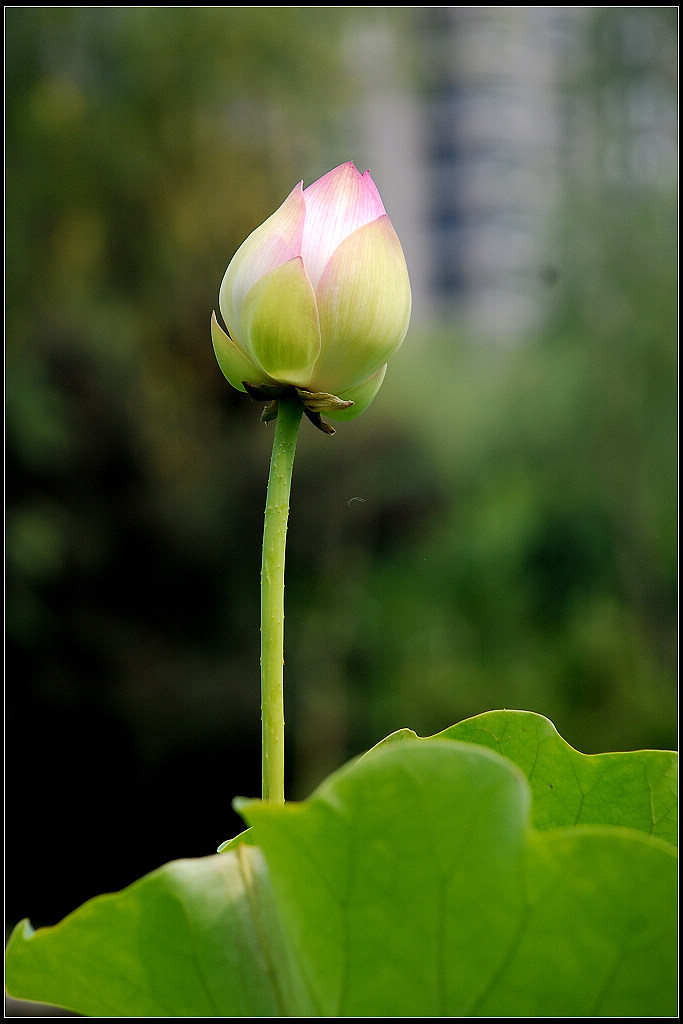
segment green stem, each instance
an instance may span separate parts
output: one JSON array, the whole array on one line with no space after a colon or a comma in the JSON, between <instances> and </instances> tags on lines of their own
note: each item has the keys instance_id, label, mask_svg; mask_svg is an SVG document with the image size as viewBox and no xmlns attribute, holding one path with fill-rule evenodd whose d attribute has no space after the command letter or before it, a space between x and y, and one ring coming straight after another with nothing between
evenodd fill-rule
<instances>
[{"instance_id":1,"label":"green stem","mask_svg":"<svg viewBox=\"0 0 683 1024\"><path fill-rule=\"evenodd\" d=\"M292 471L298 431L304 407L297 399L286 397L279 399L268 483L264 525L261 586L262 798L277 803L284 804L284 706L283 683L284 648L284 576L286 539Z\"/></svg>"}]
</instances>

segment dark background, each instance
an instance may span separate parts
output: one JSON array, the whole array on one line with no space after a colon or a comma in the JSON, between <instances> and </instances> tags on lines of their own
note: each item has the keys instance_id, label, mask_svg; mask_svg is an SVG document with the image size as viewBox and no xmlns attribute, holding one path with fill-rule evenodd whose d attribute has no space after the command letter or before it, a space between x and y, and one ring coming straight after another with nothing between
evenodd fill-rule
<instances>
[{"instance_id":1,"label":"dark background","mask_svg":"<svg viewBox=\"0 0 683 1024\"><path fill-rule=\"evenodd\" d=\"M36 926L53 923L91 895L120 888L169 859L207 855L242 828L231 798L260 794L258 661L260 541L272 429L259 422L260 409L225 383L213 357L208 324L225 266L240 243L304 177L306 185L347 158L367 166L349 125L362 97L343 55L344 31L367 10L411 52L411 9L283 8L14 8L6 9L6 912L9 926L27 915ZM514 347L475 342L457 321L413 326L372 409L328 438L303 423L295 469L287 568L286 674L288 795L300 799L336 767L401 726L425 735L495 707L523 708L549 716L569 743L586 752L676 745L677 584L676 185L567 176L556 232L561 241L557 264L543 270L549 308L544 328ZM605 118L605 86L619 90L636 75L658 75L676 107L676 9L650 8L665 49L631 63L617 45L626 8L589 8L587 73L578 83L587 112ZM400 68L422 89L419 60Z\"/></svg>"}]
</instances>

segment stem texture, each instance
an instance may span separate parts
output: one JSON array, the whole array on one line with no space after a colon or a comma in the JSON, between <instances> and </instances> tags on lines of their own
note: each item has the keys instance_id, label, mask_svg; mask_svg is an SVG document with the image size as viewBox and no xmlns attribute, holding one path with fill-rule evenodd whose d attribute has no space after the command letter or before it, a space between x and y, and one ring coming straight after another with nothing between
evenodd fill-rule
<instances>
[{"instance_id":1,"label":"stem texture","mask_svg":"<svg viewBox=\"0 0 683 1024\"><path fill-rule=\"evenodd\" d=\"M286 538L292 473L297 437L303 409L299 399L279 398L268 484L264 524L261 582L261 703L262 725L262 798L277 803L284 804L284 705L283 682L284 650L284 581Z\"/></svg>"}]
</instances>

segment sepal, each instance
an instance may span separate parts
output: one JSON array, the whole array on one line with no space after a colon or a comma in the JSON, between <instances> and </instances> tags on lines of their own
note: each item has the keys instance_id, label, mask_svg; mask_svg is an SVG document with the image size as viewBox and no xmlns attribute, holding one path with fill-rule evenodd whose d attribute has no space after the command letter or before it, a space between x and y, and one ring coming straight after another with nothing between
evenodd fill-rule
<instances>
[{"instance_id":1,"label":"sepal","mask_svg":"<svg viewBox=\"0 0 683 1024\"><path fill-rule=\"evenodd\" d=\"M353 406L354 401L323 392L311 392L305 389L278 383L259 384L243 381L243 388L255 402L266 402L261 418L263 422L268 422L276 418L278 410L278 400L284 396L292 397L296 396L303 406L305 415L318 429L329 435L336 433L334 428L321 419L321 411L338 416Z\"/></svg>"}]
</instances>

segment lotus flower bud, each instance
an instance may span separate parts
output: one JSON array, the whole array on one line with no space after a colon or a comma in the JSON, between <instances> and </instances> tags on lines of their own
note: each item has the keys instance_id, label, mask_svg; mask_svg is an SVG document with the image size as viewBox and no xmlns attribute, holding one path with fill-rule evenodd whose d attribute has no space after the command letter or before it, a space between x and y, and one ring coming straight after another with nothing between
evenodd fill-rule
<instances>
[{"instance_id":1,"label":"lotus flower bud","mask_svg":"<svg viewBox=\"0 0 683 1024\"><path fill-rule=\"evenodd\" d=\"M214 312L211 325L214 348L222 372L233 387L272 403L282 391L296 389L307 412L318 426L321 410L336 419L349 419L363 411L375 396L383 380L388 359L397 351L407 332L411 308L411 290L402 248L368 170L362 176L351 161L334 169L304 189L300 181L277 211L248 237L230 261L219 291L219 307L228 332L220 328Z\"/></svg>"}]
</instances>

